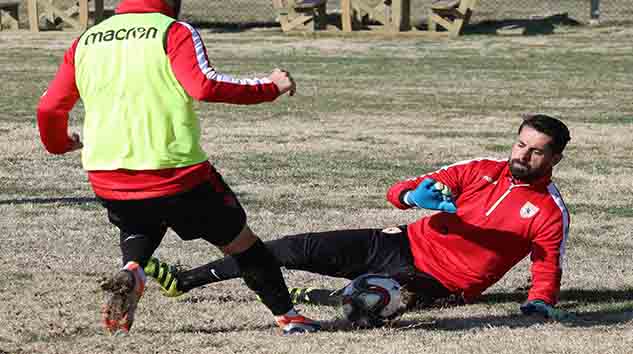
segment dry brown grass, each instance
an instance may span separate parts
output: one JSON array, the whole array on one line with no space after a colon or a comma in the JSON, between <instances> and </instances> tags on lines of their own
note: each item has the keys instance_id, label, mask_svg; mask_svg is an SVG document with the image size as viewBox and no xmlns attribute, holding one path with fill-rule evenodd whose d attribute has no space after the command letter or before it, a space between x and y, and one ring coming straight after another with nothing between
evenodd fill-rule
<instances>
[{"instance_id":1,"label":"dry brown grass","mask_svg":"<svg viewBox=\"0 0 633 354\"><path fill-rule=\"evenodd\" d=\"M35 106L73 35L65 33L0 33L0 71L3 89L0 107L0 353L584 353L631 353L633 344L632 236L633 202L631 127L633 123L631 27L587 28L559 28L554 35L533 37L468 36L456 41L435 41L423 39L303 38L282 36L275 31L257 31L234 34L204 34L213 60L221 71L248 76L280 66L293 72L299 83L299 95L252 108L200 103L205 148L245 204L253 228L266 240L297 232L359 227L379 227L409 222L420 216L420 212L392 210L383 199L389 184L459 160L483 156L506 157L522 112L542 111L562 117L572 129L573 141L555 175L573 216L561 306L578 314L578 320L567 326L519 316L518 305L524 298L529 265L524 261L474 305L407 313L393 329L351 331L334 307L302 307L307 315L325 320L324 332L299 338L279 337L264 306L237 280L197 290L178 300L161 297L153 284L142 301L132 336L122 338L103 335L98 324L98 279L116 270L119 261L118 236L95 201L76 154L48 156L40 145L34 118ZM166 259L193 267L220 256L218 251L201 242L182 243L171 233L157 253ZM345 282L298 272L286 272L290 285L337 287ZM71 127L80 129L81 105L72 114Z\"/></svg>"}]
</instances>

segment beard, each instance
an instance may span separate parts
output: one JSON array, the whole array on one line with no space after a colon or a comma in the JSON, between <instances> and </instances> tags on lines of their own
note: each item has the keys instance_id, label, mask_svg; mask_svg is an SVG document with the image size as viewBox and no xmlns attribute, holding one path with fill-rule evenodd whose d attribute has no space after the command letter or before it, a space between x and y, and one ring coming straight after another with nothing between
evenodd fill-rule
<instances>
[{"instance_id":1,"label":"beard","mask_svg":"<svg viewBox=\"0 0 633 354\"><path fill-rule=\"evenodd\" d=\"M529 165L523 163L517 159L509 159L509 168L511 173L514 178L523 181L528 182L532 182L540 177L544 174L542 170L536 170L532 169Z\"/></svg>"}]
</instances>

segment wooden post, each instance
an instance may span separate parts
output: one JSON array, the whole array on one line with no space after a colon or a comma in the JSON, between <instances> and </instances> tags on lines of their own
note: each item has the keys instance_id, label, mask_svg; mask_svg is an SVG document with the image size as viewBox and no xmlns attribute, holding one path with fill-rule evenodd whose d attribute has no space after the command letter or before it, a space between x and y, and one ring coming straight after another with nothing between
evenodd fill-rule
<instances>
[{"instance_id":1,"label":"wooden post","mask_svg":"<svg viewBox=\"0 0 633 354\"><path fill-rule=\"evenodd\" d=\"M352 7L351 0L341 0L340 7L341 5L341 13L342 31L345 32L351 32L352 30Z\"/></svg>"},{"instance_id":2,"label":"wooden post","mask_svg":"<svg viewBox=\"0 0 633 354\"><path fill-rule=\"evenodd\" d=\"M391 7L390 16L387 18L389 30L393 32L398 32L401 30L402 12L402 0L391 0Z\"/></svg>"},{"instance_id":3,"label":"wooden post","mask_svg":"<svg viewBox=\"0 0 633 354\"><path fill-rule=\"evenodd\" d=\"M79 23L81 27L80 29L81 31L85 31L88 27L88 0L79 0Z\"/></svg>"},{"instance_id":4,"label":"wooden post","mask_svg":"<svg viewBox=\"0 0 633 354\"><path fill-rule=\"evenodd\" d=\"M412 26L411 25L411 1L409 0L399 0L402 2L401 9L401 26L400 31L406 31L411 30Z\"/></svg>"},{"instance_id":5,"label":"wooden post","mask_svg":"<svg viewBox=\"0 0 633 354\"><path fill-rule=\"evenodd\" d=\"M393 33L394 32L406 31L411 29L410 22L410 0L392 0L391 23Z\"/></svg>"},{"instance_id":6,"label":"wooden post","mask_svg":"<svg viewBox=\"0 0 633 354\"><path fill-rule=\"evenodd\" d=\"M28 0L28 13L30 30L33 32L39 32L39 19L37 11L37 0Z\"/></svg>"},{"instance_id":7,"label":"wooden post","mask_svg":"<svg viewBox=\"0 0 633 354\"><path fill-rule=\"evenodd\" d=\"M382 16L383 14L384 21L382 22L387 30L388 31L397 31L394 27L394 22L395 20L394 9L399 6L395 3L399 1L400 0L392 0L390 4L384 7Z\"/></svg>"},{"instance_id":8,"label":"wooden post","mask_svg":"<svg viewBox=\"0 0 633 354\"><path fill-rule=\"evenodd\" d=\"M94 23L95 25L103 21L104 17L104 0L94 0L95 7L94 18Z\"/></svg>"},{"instance_id":9,"label":"wooden post","mask_svg":"<svg viewBox=\"0 0 633 354\"><path fill-rule=\"evenodd\" d=\"M600 0L590 0L590 24L597 24L599 23L600 11Z\"/></svg>"}]
</instances>

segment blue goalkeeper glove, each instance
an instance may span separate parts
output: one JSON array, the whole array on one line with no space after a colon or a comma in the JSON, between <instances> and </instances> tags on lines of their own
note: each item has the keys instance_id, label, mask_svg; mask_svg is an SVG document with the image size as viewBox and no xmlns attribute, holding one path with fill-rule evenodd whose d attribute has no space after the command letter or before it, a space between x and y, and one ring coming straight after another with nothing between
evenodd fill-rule
<instances>
[{"instance_id":1,"label":"blue goalkeeper glove","mask_svg":"<svg viewBox=\"0 0 633 354\"><path fill-rule=\"evenodd\" d=\"M443 211L450 213L455 213L457 209L453 201L450 189L446 186L430 178L426 178L419 184L415 190L407 192L404 197L404 201L406 204L420 208Z\"/></svg>"},{"instance_id":2,"label":"blue goalkeeper glove","mask_svg":"<svg viewBox=\"0 0 633 354\"><path fill-rule=\"evenodd\" d=\"M520 306L521 312L526 315L541 315L547 318L552 319L558 321L571 321L575 319L574 315L565 311L556 308L552 306L541 300L532 300L527 302Z\"/></svg>"}]
</instances>

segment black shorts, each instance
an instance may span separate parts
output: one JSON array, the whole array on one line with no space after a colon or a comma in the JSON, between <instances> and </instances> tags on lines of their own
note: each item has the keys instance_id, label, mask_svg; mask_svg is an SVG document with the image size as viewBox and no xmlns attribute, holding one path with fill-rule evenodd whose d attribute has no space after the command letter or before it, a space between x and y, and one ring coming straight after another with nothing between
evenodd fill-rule
<instances>
[{"instance_id":1,"label":"black shorts","mask_svg":"<svg viewBox=\"0 0 633 354\"><path fill-rule=\"evenodd\" d=\"M120 229L122 238L132 235L142 235L146 237L157 239L159 243L169 227L183 240L203 239L217 246L225 246L235 239L245 226L246 222L246 214L234 193L224 181L218 172L212 169L210 180L203 183L186 192L171 196L138 200L115 200L99 199L102 205L107 209L109 221Z\"/></svg>"},{"instance_id":2,"label":"black shorts","mask_svg":"<svg viewBox=\"0 0 633 354\"><path fill-rule=\"evenodd\" d=\"M298 234L267 242L267 246L283 266L288 269L301 270L329 276L346 278L351 280L363 274L371 273L391 276L411 292L422 294L430 299L447 297L451 293L442 284L430 275L420 271L415 266L410 247L406 226L381 229L338 230L334 231L315 233Z\"/></svg>"}]
</instances>

